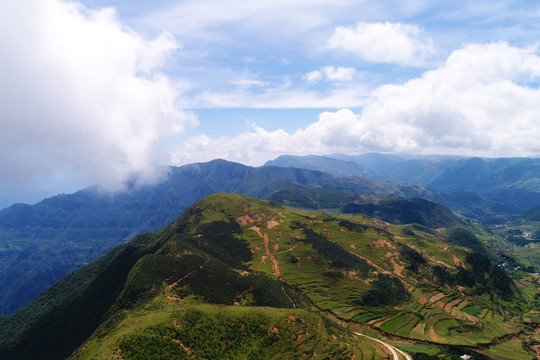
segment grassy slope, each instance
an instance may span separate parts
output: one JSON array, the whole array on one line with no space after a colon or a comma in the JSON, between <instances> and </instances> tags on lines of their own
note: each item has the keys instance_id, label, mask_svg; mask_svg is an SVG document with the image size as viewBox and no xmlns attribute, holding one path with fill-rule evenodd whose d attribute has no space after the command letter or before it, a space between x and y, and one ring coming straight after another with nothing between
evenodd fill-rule
<instances>
[{"instance_id":1,"label":"grassy slope","mask_svg":"<svg viewBox=\"0 0 540 360\"><path fill-rule=\"evenodd\" d=\"M490 229L493 233L492 238L497 240L496 245L505 253L511 256L518 261L509 265L533 268L534 272L540 272L540 240L537 239L537 235L540 234L540 221L535 221L518 218L503 225L499 225L491 226ZM514 241L516 238L522 240L521 242Z\"/></svg>"},{"instance_id":2,"label":"grassy slope","mask_svg":"<svg viewBox=\"0 0 540 360\"><path fill-rule=\"evenodd\" d=\"M208 197L189 209L179 220L154 235L147 235L109 255L109 260L82 270L94 275L94 281L74 273L75 282L65 281L57 286L68 288L69 292L45 293L42 298L0 324L12 334L1 333L0 345L13 342L11 356L29 345L35 353L39 351L38 334L46 328L57 335L47 347L55 346L66 351L66 337L78 330L80 336L67 341L73 346L80 344L80 338L98 325L85 326L83 311L85 298L107 293L107 299L93 315L94 319L109 319L94 334L93 339L77 355L90 357L106 335L117 340L107 343L113 352L123 351L126 358L130 352L130 336L153 337L156 331L137 326L149 316L149 323L170 328L173 319L182 320L174 311L186 312L186 299L198 299L199 304L192 305L200 310L200 302L227 305L255 305L276 308L310 308L332 314L345 322L355 321L395 335L442 344L464 344L489 343L495 338L523 330L518 314L523 310L510 299L504 302L494 290L490 292L476 284L462 286L454 279L462 267L471 267L468 261L471 250L465 247L446 244L447 231L396 225L352 215L335 217L318 213L287 209L274 204L237 195L217 194ZM291 310L265 310L277 314L267 323L279 328ZM51 318L51 312L42 311L44 302L48 297L63 300L51 307L57 318ZM446 286L435 275L438 265L450 279ZM170 312L164 302L168 299L182 308ZM101 286L103 279L116 279L109 288ZM225 308L223 316L236 316L234 308ZM312 345L312 349L328 339L328 333ZM179 334L173 329L174 335L164 340L175 343ZM327 331L311 320L305 323L322 331ZM28 324L26 331L18 332L17 323ZM285 326L282 332L300 330ZM41 358L55 358L53 354L46 354ZM103 269L114 275L104 276ZM485 272L486 279L495 273ZM299 351L296 347L288 343L293 351ZM360 345L358 352L367 351ZM193 351L202 345L193 345ZM74 317L78 310L80 318Z\"/></svg>"},{"instance_id":3,"label":"grassy slope","mask_svg":"<svg viewBox=\"0 0 540 360\"><path fill-rule=\"evenodd\" d=\"M70 359L109 359L120 353L124 359L144 358L149 359L158 359L172 357L181 359L204 358L214 359L233 358L266 359L324 359L331 355L336 359L345 359L354 356L358 359L382 359L385 352L383 348L372 344L368 344L339 326L333 325L319 316L306 310L280 309L263 307L225 306L205 304L199 299L190 296L182 299L171 293L154 298L145 308L123 312L123 319L111 329L100 329L93 338L72 355Z\"/></svg>"},{"instance_id":4,"label":"grassy slope","mask_svg":"<svg viewBox=\"0 0 540 360\"><path fill-rule=\"evenodd\" d=\"M201 203L202 212L197 216L198 220L185 226L187 230L200 239L202 245L208 235L198 232L209 224L234 220L243 227L236 235L246 241L253 256L247 263L250 268L282 280L293 288L299 289L318 309L330 312L342 319L363 322L389 333L410 338L444 344L472 345L491 342L495 338L520 331L522 327L519 322L512 322L508 314L500 311L501 301L493 294L478 293L463 287L442 287L433 280L433 266L442 266L451 272L466 264L467 255L472 251L464 247L452 247L445 243L446 233L442 231L428 233L357 216L333 217L326 215L282 208L239 196L222 194L205 200ZM410 298L397 306L371 306L365 303L366 294L371 290L378 274L388 274L398 279L410 292ZM336 263L336 259L343 259L344 255L336 249L322 245L308 238L318 233L322 240L332 244L336 244L360 261L348 263ZM420 253L426 262L412 272L410 259L402 255L404 245ZM236 301L249 301L250 295ZM448 236L450 242L454 241L452 236Z\"/></svg>"}]
</instances>

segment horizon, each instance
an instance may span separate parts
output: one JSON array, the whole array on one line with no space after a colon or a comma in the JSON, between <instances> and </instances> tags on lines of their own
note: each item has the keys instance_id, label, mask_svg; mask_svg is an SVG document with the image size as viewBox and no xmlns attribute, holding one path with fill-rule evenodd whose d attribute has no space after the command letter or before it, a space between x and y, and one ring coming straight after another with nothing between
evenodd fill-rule
<instances>
[{"instance_id":1,"label":"horizon","mask_svg":"<svg viewBox=\"0 0 540 360\"><path fill-rule=\"evenodd\" d=\"M100 182L113 191L135 175L142 182L154 182L156 166L181 165L220 158L256 167L281 155L361 154L368 152L428 154L486 157L540 157L537 140L540 136L540 56L538 48L540 4L525 1L457 2L428 2L366 1L361 4L352 0L260 3L172 0L152 2L117 0L25 0L1 6L0 70L3 80L0 101L0 209L14 202L35 202L54 194L69 193Z\"/></svg>"}]
</instances>

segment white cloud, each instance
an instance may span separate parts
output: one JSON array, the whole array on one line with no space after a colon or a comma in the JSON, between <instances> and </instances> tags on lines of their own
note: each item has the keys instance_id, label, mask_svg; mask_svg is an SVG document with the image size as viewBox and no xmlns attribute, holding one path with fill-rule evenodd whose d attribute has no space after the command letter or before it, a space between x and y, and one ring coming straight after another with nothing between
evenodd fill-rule
<instances>
[{"instance_id":1,"label":"white cloud","mask_svg":"<svg viewBox=\"0 0 540 360\"><path fill-rule=\"evenodd\" d=\"M425 74L402 85L388 85L380 87L375 93L375 101L363 110L362 119L371 123L382 144L394 150L432 152L509 156L538 154L540 149L536 140L540 134L537 122L540 115L540 90L533 85L540 77L540 59L535 48L516 48L503 42L468 46L453 52L444 66Z\"/></svg>"},{"instance_id":2,"label":"white cloud","mask_svg":"<svg viewBox=\"0 0 540 360\"><path fill-rule=\"evenodd\" d=\"M183 130L186 125L196 122L195 116L180 111L175 107L176 91L160 70L170 54L180 48L170 34L163 33L153 40L146 40L120 22L113 9L90 10L78 3L55 0L21 0L0 6L0 54L0 148L1 184L5 187L16 185L38 186L61 179L65 181L86 179L85 184L100 181L113 188L134 174L142 181L149 180L155 174L153 166L160 154L158 144L162 140Z\"/></svg>"},{"instance_id":3,"label":"white cloud","mask_svg":"<svg viewBox=\"0 0 540 360\"><path fill-rule=\"evenodd\" d=\"M222 138L215 140L205 137L193 138L173 157L178 164L200 159L195 154L198 150L204 160L218 157L258 165L281 154L326 154L340 152L353 154L369 151L390 151L431 154L435 153L486 156L539 156L540 120L540 59L534 47L518 48L501 42L486 44L468 45L452 53L443 66L424 74L401 85L387 85L379 87L372 95L372 99L360 115L346 109L320 114L318 121L293 133L287 133L283 130L271 131L256 127L254 132L242 134L233 138Z\"/></svg>"},{"instance_id":4,"label":"white cloud","mask_svg":"<svg viewBox=\"0 0 540 360\"><path fill-rule=\"evenodd\" d=\"M311 154L327 154L338 148L350 147L357 148L357 143L363 136L361 127L358 122L359 116L346 108L335 113L325 112L320 114L318 121L305 128L290 134L280 129L273 131L269 131L254 125L254 132L244 133L232 138L222 137L218 139L212 139L205 135L194 137L188 140L181 149L178 149L172 157L175 164L184 164L197 161L206 161L217 158L221 158L257 166L282 154L300 155Z\"/></svg>"},{"instance_id":5,"label":"white cloud","mask_svg":"<svg viewBox=\"0 0 540 360\"><path fill-rule=\"evenodd\" d=\"M317 82L322 80L323 78L323 72L319 70L315 70L306 74L304 77L308 82Z\"/></svg>"},{"instance_id":6,"label":"white cloud","mask_svg":"<svg viewBox=\"0 0 540 360\"><path fill-rule=\"evenodd\" d=\"M381 63L391 63L403 65L416 65L420 63L429 56L433 54L434 50L431 39L422 37L422 29L415 25L387 22L383 23L377 22L373 23L363 22L359 22L355 28L337 27L328 42L327 46L331 49L344 50L370 62Z\"/></svg>"},{"instance_id":7,"label":"white cloud","mask_svg":"<svg viewBox=\"0 0 540 360\"><path fill-rule=\"evenodd\" d=\"M332 81L336 81L341 82L346 81L350 81L354 79L357 73L355 68L349 67L342 67L326 66L318 70L310 72L305 75L305 79L309 82L316 82L322 80L323 78Z\"/></svg>"}]
</instances>

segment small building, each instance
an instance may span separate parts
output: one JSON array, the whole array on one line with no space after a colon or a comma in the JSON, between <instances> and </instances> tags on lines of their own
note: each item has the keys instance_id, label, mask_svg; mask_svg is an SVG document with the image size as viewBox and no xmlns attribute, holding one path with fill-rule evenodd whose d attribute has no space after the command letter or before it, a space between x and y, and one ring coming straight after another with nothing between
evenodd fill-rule
<instances>
[{"instance_id":1,"label":"small building","mask_svg":"<svg viewBox=\"0 0 540 360\"><path fill-rule=\"evenodd\" d=\"M459 357L463 360L470 360L472 357L470 355L466 354L462 355Z\"/></svg>"}]
</instances>

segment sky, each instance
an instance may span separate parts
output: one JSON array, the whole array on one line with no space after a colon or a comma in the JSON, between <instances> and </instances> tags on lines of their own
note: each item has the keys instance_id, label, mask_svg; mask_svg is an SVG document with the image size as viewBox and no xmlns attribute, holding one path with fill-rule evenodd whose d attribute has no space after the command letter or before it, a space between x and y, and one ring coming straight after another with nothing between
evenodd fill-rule
<instances>
[{"instance_id":1,"label":"sky","mask_svg":"<svg viewBox=\"0 0 540 360\"><path fill-rule=\"evenodd\" d=\"M124 190L126 181L144 185L163 178L163 165L179 165L221 158L257 167L283 154L301 155L356 154L371 152L422 154L448 154L489 157L540 156L540 3L536 1L459 1L301 0L297 1L131 0L22 0L0 2L0 208L14 202L32 203L54 194L71 192L98 183L106 191Z\"/></svg>"}]
</instances>

